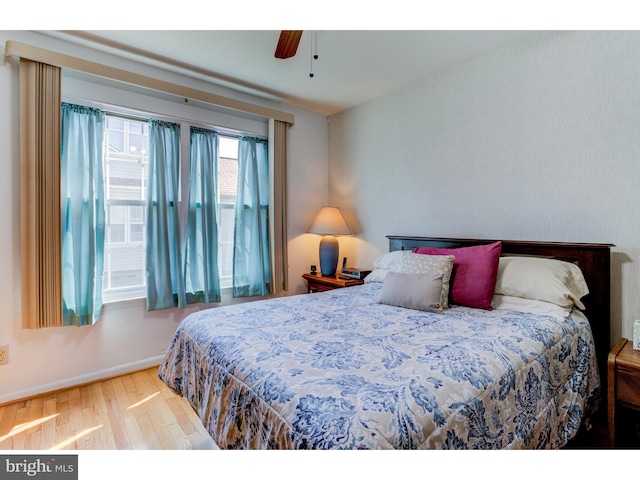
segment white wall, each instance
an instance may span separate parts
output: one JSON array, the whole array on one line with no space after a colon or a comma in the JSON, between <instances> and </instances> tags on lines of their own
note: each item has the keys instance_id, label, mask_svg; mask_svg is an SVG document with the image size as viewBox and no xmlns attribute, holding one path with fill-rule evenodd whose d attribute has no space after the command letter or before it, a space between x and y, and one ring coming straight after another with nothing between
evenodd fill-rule
<instances>
[{"instance_id":1,"label":"white wall","mask_svg":"<svg viewBox=\"0 0 640 480\"><path fill-rule=\"evenodd\" d=\"M615 243L612 258L612 344L622 336L632 338L632 321L640 316L639 275L640 235L640 32L553 32L541 34L457 66L407 88L329 118L330 198L333 204L343 207L350 222L359 228L359 238L348 246L357 266L369 266L374 258L389 248L385 235L417 235L501 239Z\"/></svg>"},{"instance_id":2,"label":"white wall","mask_svg":"<svg viewBox=\"0 0 640 480\"><path fill-rule=\"evenodd\" d=\"M28 330L21 328L20 295L20 256L19 69L16 60L9 60L0 70L0 161L3 173L0 177L0 255L1 274L0 279L0 345L9 345L11 363L0 367L0 403L35 394L156 364L165 350L176 327L185 316L199 307L147 312L143 301L131 301L106 306L100 321L92 326ZM3 49L5 41L13 40L106 64L191 87L293 113L295 117L295 124L290 131L289 254L290 293L302 293L306 290L301 278L310 263L317 263L317 239L304 233L317 209L327 201L328 191L327 164L327 126L325 117L219 88L207 83L89 50L30 32L18 31L0 31L0 44ZM80 96L101 92L125 106L136 107L137 97L128 93L115 94L105 87L97 89L83 82L65 79L64 93ZM158 100L153 104L155 109L170 108L166 101ZM184 106L175 104L175 112L181 112Z\"/></svg>"}]
</instances>

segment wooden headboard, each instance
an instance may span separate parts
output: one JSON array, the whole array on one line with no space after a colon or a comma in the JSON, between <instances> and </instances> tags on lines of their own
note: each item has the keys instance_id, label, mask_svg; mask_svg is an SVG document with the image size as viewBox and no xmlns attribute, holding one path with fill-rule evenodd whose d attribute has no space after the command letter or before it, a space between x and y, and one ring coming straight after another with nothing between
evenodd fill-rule
<instances>
[{"instance_id":1,"label":"wooden headboard","mask_svg":"<svg viewBox=\"0 0 640 480\"><path fill-rule=\"evenodd\" d=\"M586 308L584 312L590 322L594 337L604 400L606 400L607 382L607 357L611 347L610 342L610 250L614 245L608 244L547 242L502 240L502 255L530 255L555 258L576 263L581 269L590 291L582 300ZM498 240L399 236L386 236L389 240L389 251L402 250L410 250L417 247L454 248L493 243Z\"/></svg>"}]
</instances>

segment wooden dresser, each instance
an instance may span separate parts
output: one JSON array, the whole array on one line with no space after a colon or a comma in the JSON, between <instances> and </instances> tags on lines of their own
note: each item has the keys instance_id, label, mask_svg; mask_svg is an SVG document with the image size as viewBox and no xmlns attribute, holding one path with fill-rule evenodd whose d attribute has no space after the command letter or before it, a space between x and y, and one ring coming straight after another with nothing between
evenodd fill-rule
<instances>
[{"instance_id":1,"label":"wooden dresser","mask_svg":"<svg viewBox=\"0 0 640 480\"><path fill-rule=\"evenodd\" d=\"M620 431L620 416L624 413L631 413L625 420L624 424L627 430L625 437L637 437L640 419L640 413L636 415L635 412L640 412L640 353L632 348L632 342L623 337L611 351L608 357L608 366L607 370L608 380L608 426L610 447L614 447L619 443ZM625 446L632 446L636 439L625 438Z\"/></svg>"}]
</instances>

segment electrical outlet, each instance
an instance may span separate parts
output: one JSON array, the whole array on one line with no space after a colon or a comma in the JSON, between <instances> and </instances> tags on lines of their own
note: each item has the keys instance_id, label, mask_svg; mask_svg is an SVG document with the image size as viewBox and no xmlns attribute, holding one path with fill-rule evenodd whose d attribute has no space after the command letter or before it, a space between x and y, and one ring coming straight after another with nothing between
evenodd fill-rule
<instances>
[{"instance_id":1,"label":"electrical outlet","mask_svg":"<svg viewBox=\"0 0 640 480\"><path fill-rule=\"evenodd\" d=\"M5 365L9 363L9 346L7 345L2 345L4 346L0 346L0 365Z\"/></svg>"}]
</instances>

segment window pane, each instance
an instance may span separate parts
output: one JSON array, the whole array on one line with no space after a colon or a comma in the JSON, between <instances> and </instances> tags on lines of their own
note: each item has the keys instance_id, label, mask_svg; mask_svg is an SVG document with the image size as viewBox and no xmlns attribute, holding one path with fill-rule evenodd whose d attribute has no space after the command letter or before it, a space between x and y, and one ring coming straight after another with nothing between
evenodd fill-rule
<instances>
[{"instance_id":1,"label":"window pane","mask_svg":"<svg viewBox=\"0 0 640 480\"><path fill-rule=\"evenodd\" d=\"M112 272L111 281L111 288L133 287L145 284L143 276L144 272L141 270L129 270L125 271L116 271Z\"/></svg>"},{"instance_id":2,"label":"window pane","mask_svg":"<svg viewBox=\"0 0 640 480\"><path fill-rule=\"evenodd\" d=\"M238 153L238 141L236 137L231 137L219 136L219 156L225 158L230 158L237 159Z\"/></svg>"},{"instance_id":3,"label":"window pane","mask_svg":"<svg viewBox=\"0 0 640 480\"><path fill-rule=\"evenodd\" d=\"M138 122L129 122L129 132L139 134L143 134L146 123Z\"/></svg>"},{"instance_id":4,"label":"window pane","mask_svg":"<svg viewBox=\"0 0 640 480\"><path fill-rule=\"evenodd\" d=\"M146 180L148 141L148 129L145 122L124 119L107 115L107 138L111 146L105 150L104 164L105 172L105 187L107 202L107 232L105 248L105 278L104 287L105 299L114 294L117 299L134 298L140 295L140 288L145 286L145 276L144 233L145 225L144 207L139 204L146 199ZM117 201L119 205L108 205L112 201ZM125 204L130 201L130 205Z\"/></svg>"},{"instance_id":5,"label":"window pane","mask_svg":"<svg viewBox=\"0 0 640 480\"><path fill-rule=\"evenodd\" d=\"M219 175L219 181L220 203L235 203L237 188L238 166L238 162L236 159L220 158L218 167Z\"/></svg>"},{"instance_id":6,"label":"window pane","mask_svg":"<svg viewBox=\"0 0 640 480\"><path fill-rule=\"evenodd\" d=\"M120 153L124 152L124 132L109 131L108 136L108 148L109 152Z\"/></svg>"},{"instance_id":7,"label":"window pane","mask_svg":"<svg viewBox=\"0 0 640 480\"><path fill-rule=\"evenodd\" d=\"M123 245L119 246L114 246L108 250L106 258L105 267L106 288L111 289L126 287L132 287L144 285L144 248L140 245Z\"/></svg>"},{"instance_id":8,"label":"window pane","mask_svg":"<svg viewBox=\"0 0 640 480\"><path fill-rule=\"evenodd\" d=\"M128 187L111 187L110 191L112 195L111 196L112 199L125 200L141 200L142 193L141 189L132 188Z\"/></svg>"},{"instance_id":9,"label":"window pane","mask_svg":"<svg viewBox=\"0 0 640 480\"><path fill-rule=\"evenodd\" d=\"M219 265L221 280L221 287L228 287L232 286L233 263L234 223L234 204L220 204L220 211L219 244Z\"/></svg>"},{"instance_id":10,"label":"window pane","mask_svg":"<svg viewBox=\"0 0 640 480\"><path fill-rule=\"evenodd\" d=\"M131 155L140 156L146 154L146 145L143 145L144 139L143 135L135 134L129 134L129 154Z\"/></svg>"},{"instance_id":11,"label":"window pane","mask_svg":"<svg viewBox=\"0 0 640 480\"><path fill-rule=\"evenodd\" d=\"M117 130L120 131L124 131L125 125L125 120L121 118L112 116L107 116L107 127L109 131L113 131Z\"/></svg>"},{"instance_id":12,"label":"window pane","mask_svg":"<svg viewBox=\"0 0 640 480\"><path fill-rule=\"evenodd\" d=\"M105 273L105 289L110 289L121 288L127 286L131 287L144 285L144 249L141 244L135 245L121 244L123 245L112 245L106 250Z\"/></svg>"},{"instance_id":13,"label":"window pane","mask_svg":"<svg viewBox=\"0 0 640 480\"><path fill-rule=\"evenodd\" d=\"M238 179L238 138L220 136L219 141L218 181L219 201L219 265L221 280L221 287L232 287L233 262L234 220L234 212Z\"/></svg>"},{"instance_id":14,"label":"window pane","mask_svg":"<svg viewBox=\"0 0 640 480\"><path fill-rule=\"evenodd\" d=\"M146 165L139 160L123 160L111 159L106 166L106 173L107 199L121 199L142 200L146 197L143 188L143 183L146 183L144 177L146 170Z\"/></svg>"}]
</instances>

